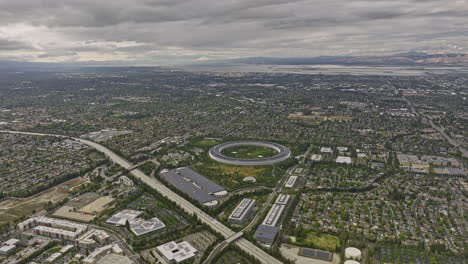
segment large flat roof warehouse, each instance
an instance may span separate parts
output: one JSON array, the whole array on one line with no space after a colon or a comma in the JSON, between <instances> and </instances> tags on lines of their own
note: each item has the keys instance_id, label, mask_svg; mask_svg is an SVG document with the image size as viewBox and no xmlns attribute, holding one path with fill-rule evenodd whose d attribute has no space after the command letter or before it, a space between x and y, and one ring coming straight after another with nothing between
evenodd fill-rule
<instances>
[{"instance_id":1,"label":"large flat roof warehouse","mask_svg":"<svg viewBox=\"0 0 468 264\"><path fill-rule=\"evenodd\" d=\"M94 201L81 208L80 212L87 214L94 214L99 213L106 209L109 205L115 201L115 199L109 196L103 196L105 197L101 197Z\"/></svg>"},{"instance_id":2,"label":"large flat roof warehouse","mask_svg":"<svg viewBox=\"0 0 468 264\"><path fill-rule=\"evenodd\" d=\"M199 202L208 206L217 204L215 197L211 195L206 191L198 187L184 179L183 177L176 173L171 171L164 171L160 173L160 176L171 184L178 189Z\"/></svg>"},{"instance_id":3,"label":"large flat roof warehouse","mask_svg":"<svg viewBox=\"0 0 468 264\"><path fill-rule=\"evenodd\" d=\"M188 179L196 184L209 193L212 194L219 192L225 191L225 189L219 185L215 183L203 176L189 168L185 167L181 167L183 168L179 168L175 171L185 178Z\"/></svg>"}]
</instances>

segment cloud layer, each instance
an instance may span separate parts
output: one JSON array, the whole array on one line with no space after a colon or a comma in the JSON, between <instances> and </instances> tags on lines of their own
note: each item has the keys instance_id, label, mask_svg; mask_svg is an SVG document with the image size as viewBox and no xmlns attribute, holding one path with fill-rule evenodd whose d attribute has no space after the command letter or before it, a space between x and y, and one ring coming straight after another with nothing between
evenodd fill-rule
<instances>
[{"instance_id":1,"label":"cloud layer","mask_svg":"<svg viewBox=\"0 0 468 264\"><path fill-rule=\"evenodd\" d=\"M121 61L133 63L168 64L209 59L218 59L254 56L273 56L277 57L335 55L367 55L386 54L412 50L439 53L457 52L468 53L468 0L253 0L91 0L0 0L0 58L34 61Z\"/></svg>"}]
</instances>

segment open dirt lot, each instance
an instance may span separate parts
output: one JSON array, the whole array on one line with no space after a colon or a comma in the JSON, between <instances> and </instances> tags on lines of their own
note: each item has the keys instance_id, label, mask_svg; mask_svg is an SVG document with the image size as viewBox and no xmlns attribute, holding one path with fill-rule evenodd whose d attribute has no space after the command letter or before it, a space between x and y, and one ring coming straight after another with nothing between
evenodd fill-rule
<instances>
[{"instance_id":1,"label":"open dirt lot","mask_svg":"<svg viewBox=\"0 0 468 264\"><path fill-rule=\"evenodd\" d=\"M79 177L66 182L33 196L27 198L15 199L10 198L0 201L0 224L12 221L23 216L32 214L33 210L38 211L43 210L49 201L54 202L58 202L62 200L68 196L68 193L71 188L80 184L87 181L85 178Z\"/></svg>"}]
</instances>

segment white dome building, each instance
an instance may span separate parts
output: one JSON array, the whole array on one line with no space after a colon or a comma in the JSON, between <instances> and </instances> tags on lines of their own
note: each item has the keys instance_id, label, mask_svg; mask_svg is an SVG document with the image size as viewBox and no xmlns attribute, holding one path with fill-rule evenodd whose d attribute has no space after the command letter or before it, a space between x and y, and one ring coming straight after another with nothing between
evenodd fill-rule
<instances>
[{"instance_id":1,"label":"white dome building","mask_svg":"<svg viewBox=\"0 0 468 264\"><path fill-rule=\"evenodd\" d=\"M351 259L360 260L361 258L362 253L361 252L359 249L353 247L349 247L345 249L345 258L347 259Z\"/></svg>"}]
</instances>

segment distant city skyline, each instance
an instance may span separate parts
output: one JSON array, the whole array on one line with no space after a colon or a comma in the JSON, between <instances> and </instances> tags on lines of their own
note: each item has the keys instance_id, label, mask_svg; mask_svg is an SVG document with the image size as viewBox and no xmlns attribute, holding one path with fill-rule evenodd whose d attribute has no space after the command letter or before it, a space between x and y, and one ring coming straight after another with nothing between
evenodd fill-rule
<instances>
[{"instance_id":1,"label":"distant city skyline","mask_svg":"<svg viewBox=\"0 0 468 264\"><path fill-rule=\"evenodd\" d=\"M383 55L411 51L434 53L468 53L468 0L445 1L441 0L328 0L306 1L256 0L224 1L202 0L191 1L173 0L150 1L146 0L126 1L121 0L111 1L38 1L26 0L12 1L0 0L0 60L13 60L39 62L66 62L107 61L116 63L166 65L212 60L251 57L310 57L328 55Z\"/></svg>"}]
</instances>

